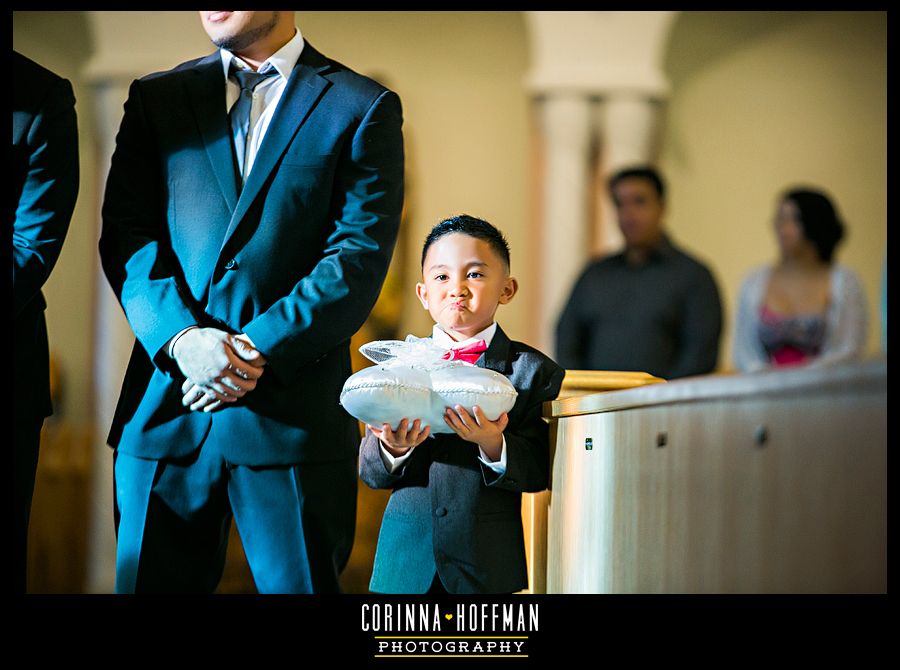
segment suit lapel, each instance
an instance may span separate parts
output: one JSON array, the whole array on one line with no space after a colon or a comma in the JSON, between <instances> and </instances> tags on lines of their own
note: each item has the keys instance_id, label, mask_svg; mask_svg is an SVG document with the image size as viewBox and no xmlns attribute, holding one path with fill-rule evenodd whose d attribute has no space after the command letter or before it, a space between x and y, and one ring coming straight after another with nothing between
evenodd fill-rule
<instances>
[{"instance_id":1,"label":"suit lapel","mask_svg":"<svg viewBox=\"0 0 900 670\"><path fill-rule=\"evenodd\" d=\"M330 82L319 74L330 66L327 60L307 42L296 65L292 71L256 157L252 168L238 200L220 249L224 248L236 228L265 183L269 178L279 160L300 128L319 101Z\"/></svg>"},{"instance_id":2,"label":"suit lapel","mask_svg":"<svg viewBox=\"0 0 900 670\"><path fill-rule=\"evenodd\" d=\"M497 328L488 348L481 357L477 360L476 365L485 368L490 369L505 375L509 374L512 370L510 358L510 341L508 337L498 324Z\"/></svg>"},{"instance_id":3,"label":"suit lapel","mask_svg":"<svg viewBox=\"0 0 900 670\"><path fill-rule=\"evenodd\" d=\"M235 174L232 137L225 109L225 81L220 54L216 52L202 61L192 70L193 78L187 85L189 95L202 140L213 171L230 211L234 212L238 200Z\"/></svg>"}]
</instances>

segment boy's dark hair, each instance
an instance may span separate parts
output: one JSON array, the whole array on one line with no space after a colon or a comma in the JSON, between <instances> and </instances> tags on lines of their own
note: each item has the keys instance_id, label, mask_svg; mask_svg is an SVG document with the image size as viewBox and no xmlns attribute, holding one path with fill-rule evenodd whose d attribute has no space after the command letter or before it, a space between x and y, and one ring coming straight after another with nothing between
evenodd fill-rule
<instances>
[{"instance_id":1,"label":"boy's dark hair","mask_svg":"<svg viewBox=\"0 0 900 670\"><path fill-rule=\"evenodd\" d=\"M640 178L649 181L654 187L660 201L665 201L665 184L663 179L657 170L650 166L635 166L618 171L609 178L608 185L610 196L615 199L614 191L616 186L623 180L631 178Z\"/></svg>"},{"instance_id":2,"label":"boy's dark hair","mask_svg":"<svg viewBox=\"0 0 900 670\"><path fill-rule=\"evenodd\" d=\"M797 207L799 211L799 217L804 236L813 244L821 261L830 264L833 259L835 249L844 236L844 226L831 200L823 191L813 188L794 188L784 192L783 200L791 200Z\"/></svg>"},{"instance_id":3,"label":"boy's dark hair","mask_svg":"<svg viewBox=\"0 0 900 670\"><path fill-rule=\"evenodd\" d=\"M497 255L505 262L508 270L510 266L510 253L508 243L503 235L495 226L484 220L464 214L445 219L434 226L427 236L422 249L421 262L423 269L427 252L431 245L442 237L452 233L459 233L482 240L488 243Z\"/></svg>"}]
</instances>

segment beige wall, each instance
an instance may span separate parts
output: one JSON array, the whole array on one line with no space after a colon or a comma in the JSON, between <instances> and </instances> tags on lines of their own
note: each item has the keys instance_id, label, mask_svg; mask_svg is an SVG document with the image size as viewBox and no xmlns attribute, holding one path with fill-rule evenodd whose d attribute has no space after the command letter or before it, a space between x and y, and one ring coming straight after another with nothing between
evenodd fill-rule
<instances>
[{"instance_id":1,"label":"beige wall","mask_svg":"<svg viewBox=\"0 0 900 670\"><path fill-rule=\"evenodd\" d=\"M871 306L871 349L878 348L880 279L886 239L886 19L885 13L698 13L684 13L675 21L666 68L673 84L661 148L661 163L670 181L670 227L676 239L710 263L720 283L730 321L740 279L751 266L773 257L775 250L769 228L775 193L795 180L822 184L832 191L847 221L850 235L838 258L861 274ZM418 276L418 248L427 230L442 217L463 211L489 219L508 234L522 294L498 315L512 337L528 340L533 332L528 320L537 282L535 236L530 229L530 107L522 82L530 64L524 23L520 12L298 12L298 24L316 48L356 69L381 76L403 98L409 167L409 299L402 330L422 335L431 327L427 315L412 301L412 280ZM72 80L77 98L82 152L81 192L69 236L47 290L51 346L63 363L68 389L64 411L77 421L90 417L90 358L92 297L101 183L97 178L90 88L79 72L97 49L91 27L104 26L103 52L112 53L121 47L123 61L153 62L147 70L164 68L211 50L194 12L110 13L96 24L82 12L14 12L13 47ZM723 340L723 363L730 361L730 325Z\"/></svg>"},{"instance_id":2,"label":"beige wall","mask_svg":"<svg viewBox=\"0 0 900 670\"><path fill-rule=\"evenodd\" d=\"M679 15L673 27L666 67L672 83L660 162L670 181L669 225L674 237L709 262L723 294L728 320L719 367L731 367L731 325L741 279L752 266L775 259L777 251L771 225L777 194L790 184L816 184L830 191L847 225L847 236L836 257L860 275L870 306L870 352L878 351L881 339L880 301L882 272L886 251L886 123L886 12L690 12Z\"/></svg>"},{"instance_id":3,"label":"beige wall","mask_svg":"<svg viewBox=\"0 0 900 670\"><path fill-rule=\"evenodd\" d=\"M316 48L356 70L383 76L384 82L398 92L404 105L404 132L407 145L409 210L406 307L401 332L428 335L432 322L414 297L414 282L421 278L419 259L422 241L430 228L443 218L464 212L490 220L507 234L512 249L514 274L521 278L523 292L538 291L528 261L536 256L526 229L526 205L528 100L522 84L528 65L524 19L518 12L298 12L298 26ZM511 337L528 339L527 303L521 296L498 312L498 318Z\"/></svg>"}]
</instances>

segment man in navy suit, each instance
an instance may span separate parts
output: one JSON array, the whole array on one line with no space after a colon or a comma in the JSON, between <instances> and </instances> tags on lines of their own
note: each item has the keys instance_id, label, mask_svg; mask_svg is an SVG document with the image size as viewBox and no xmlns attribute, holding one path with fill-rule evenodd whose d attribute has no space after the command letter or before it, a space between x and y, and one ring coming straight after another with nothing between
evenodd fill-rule
<instances>
[{"instance_id":1,"label":"man in navy suit","mask_svg":"<svg viewBox=\"0 0 900 670\"><path fill-rule=\"evenodd\" d=\"M402 113L397 95L316 51L295 27L293 12L200 12L204 27L219 52L132 82L107 183L100 248L103 267L137 337L108 441L115 450L117 533L117 591L213 592L221 576L230 521L233 514L258 591L268 593L334 592L351 550L355 522L358 425L339 405L340 389L350 372L349 339L365 320L380 291L396 239L403 199Z\"/></svg>"},{"instance_id":2,"label":"man in navy suit","mask_svg":"<svg viewBox=\"0 0 900 670\"><path fill-rule=\"evenodd\" d=\"M10 174L13 195L12 228L13 272L13 347L14 461L15 571L16 591L25 591L28 523L39 453L40 433L44 418L52 413L49 378L49 344L44 313L46 303L41 291L59 256L76 202L79 184L78 140L74 95L70 82L14 51L13 56L13 95L12 170Z\"/></svg>"}]
</instances>

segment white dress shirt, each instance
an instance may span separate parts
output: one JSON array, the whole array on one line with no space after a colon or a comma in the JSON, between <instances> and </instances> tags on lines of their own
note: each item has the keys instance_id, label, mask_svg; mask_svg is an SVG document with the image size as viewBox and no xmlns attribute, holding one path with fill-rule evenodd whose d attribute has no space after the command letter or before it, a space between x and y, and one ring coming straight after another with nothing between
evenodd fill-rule
<instances>
[{"instance_id":1,"label":"white dress shirt","mask_svg":"<svg viewBox=\"0 0 900 670\"><path fill-rule=\"evenodd\" d=\"M289 77L300 56L305 44L301 31L295 27L295 34L292 39L260 65L257 71L262 73L274 68L279 75L266 78L254 89L251 106L249 130L246 140L246 149L243 178L245 182L251 170L260 146L284 91ZM224 48L220 50L226 84L226 113L235 104L240 94L240 86L228 76L232 59L240 69L253 70L240 58Z\"/></svg>"},{"instance_id":2,"label":"white dress shirt","mask_svg":"<svg viewBox=\"0 0 900 670\"><path fill-rule=\"evenodd\" d=\"M497 323L495 322L488 327L467 340L459 342L454 340L436 324L433 326L432 340L435 345L449 350L464 347L483 339L489 348L497 328ZM504 474L506 470L507 460L505 436L502 436L502 444L500 457L498 461L490 461L488 456L479 445L480 459L484 464L500 475ZM399 469L412 453L414 448L409 450L403 456L395 457L386 450L383 443L380 443L382 459L388 471L392 473Z\"/></svg>"}]
</instances>

